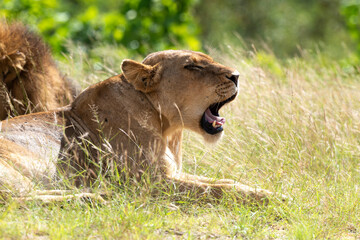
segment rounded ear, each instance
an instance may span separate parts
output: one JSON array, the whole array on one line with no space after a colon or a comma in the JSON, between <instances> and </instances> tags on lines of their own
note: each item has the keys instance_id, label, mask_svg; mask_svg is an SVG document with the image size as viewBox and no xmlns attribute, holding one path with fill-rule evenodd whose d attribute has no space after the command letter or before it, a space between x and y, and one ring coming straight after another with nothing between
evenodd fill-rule
<instances>
[{"instance_id":1,"label":"rounded ear","mask_svg":"<svg viewBox=\"0 0 360 240\"><path fill-rule=\"evenodd\" d=\"M121 68L124 75L128 82L132 84L135 88L137 90L141 91L145 93L153 91L156 89L161 79L161 69L159 63L154 66L146 65L132 60L124 59L121 65Z\"/></svg>"},{"instance_id":2,"label":"rounded ear","mask_svg":"<svg viewBox=\"0 0 360 240\"><path fill-rule=\"evenodd\" d=\"M9 83L15 79L21 71L24 71L24 67L27 61L25 54L21 52L18 51L8 55L1 55L0 53L0 73L4 74L4 79L1 80L5 82L5 83Z\"/></svg>"}]
</instances>

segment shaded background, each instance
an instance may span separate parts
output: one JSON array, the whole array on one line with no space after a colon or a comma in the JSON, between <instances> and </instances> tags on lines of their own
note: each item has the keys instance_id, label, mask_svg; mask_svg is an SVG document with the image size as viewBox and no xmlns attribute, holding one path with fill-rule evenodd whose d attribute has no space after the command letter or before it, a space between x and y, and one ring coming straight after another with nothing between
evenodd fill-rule
<instances>
[{"instance_id":1,"label":"shaded background","mask_svg":"<svg viewBox=\"0 0 360 240\"><path fill-rule=\"evenodd\" d=\"M166 0L19 0L2 0L0 4L0 15L8 20L21 20L43 36L57 55L67 51L66 42L70 40L87 49L99 44L114 44L125 47L135 54L146 54L153 51L175 48L185 48L195 50L203 50L207 46L215 48L225 44L242 44L245 49L261 49L272 52L278 57L283 58L295 56L301 53L301 49L306 49L325 52L332 58L351 58L353 63L357 63L360 50L359 44L360 20L359 14L360 0L232 0L182 0L178 1Z\"/></svg>"}]
</instances>

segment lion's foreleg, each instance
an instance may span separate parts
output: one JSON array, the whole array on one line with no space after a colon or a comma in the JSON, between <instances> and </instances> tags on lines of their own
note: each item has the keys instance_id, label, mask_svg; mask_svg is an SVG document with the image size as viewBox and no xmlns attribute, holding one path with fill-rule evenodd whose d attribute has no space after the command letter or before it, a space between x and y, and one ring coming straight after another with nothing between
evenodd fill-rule
<instances>
[{"instance_id":1,"label":"lion's foreleg","mask_svg":"<svg viewBox=\"0 0 360 240\"><path fill-rule=\"evenodd\" d=\"M228 179L224 179L216 180L210 178L183 173L175 177L172 177L171 179L177 188L181 191L189 191L202 195L210 196L217 199L223 198L224 194L230 193L234 193L236 198L239 202L254 201L254 200L260 202L267 203L270 197L274 195L272 192L263 189L257 188L253 188L249 186L239 183L233 180ZM279 199L283 200L285 198L282 194Z\"/></svg>"},{"instance_id":2,"label":"lion's foreleg","mask_svg":"<svg viewBox=\"0 0 360 240\"><path fill-rule=\"evenodd\" d=\"M239 183L234 180L230 179L214 179L202 176L189 174L187 173L182 173L181 175L183 179L188 179L194 181L201 181L199 182L214 184L212 183L223 184L237 184Z\"/></svg>"}]
</instances>

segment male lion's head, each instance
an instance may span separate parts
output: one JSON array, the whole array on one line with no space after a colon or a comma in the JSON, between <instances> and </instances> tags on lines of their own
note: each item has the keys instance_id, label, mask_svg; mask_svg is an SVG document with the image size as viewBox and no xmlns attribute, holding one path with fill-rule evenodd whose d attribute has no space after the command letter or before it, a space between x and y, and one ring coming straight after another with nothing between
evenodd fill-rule
<instances>
[{"instance_id":1,"label":"male lion's head","mask_svg":"<svg viewBox=\"0 0 360 240\"><path fill-rule=\"evenodd\" d=\"M176 129L183 127L190 129L202 135L208 141L215 141L219 139L222 133L225 119L219 115L219 110L227 103L231 101L236 97L238 89L238 81L239 73L234 69L221 65L205 54L197 52L178 50L170 50L153 53L144 59L143 63L139 63L131 60L124 60L122 64L122 70L126 79L138 90L144 92L154 106L161 114L165 127L165 133L169 134Z\"/></svg>"}]
</instances>

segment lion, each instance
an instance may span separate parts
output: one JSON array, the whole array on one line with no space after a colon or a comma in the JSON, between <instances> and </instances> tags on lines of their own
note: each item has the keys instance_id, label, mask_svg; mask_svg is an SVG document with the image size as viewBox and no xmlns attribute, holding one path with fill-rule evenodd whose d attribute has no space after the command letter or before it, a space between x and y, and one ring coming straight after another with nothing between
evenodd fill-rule
<instances>
[{"instance_id":1,"label":"lion","mask_svg":"<svg viewBox=\"0 0 360 240\"><path fill-rule=\"evenodd\" d=\"M274 193L266 190L247 186L230 179L215 180L207 177L188 174L182 171L182 138L184 129L189 129L201 135L208 142L217 142L223 134L225 119L219 113L222 107L235 99L238 93L238 85L239 71L216 62L206 54L185 50L169 50L149 54L142 63L131 60L123 60L121 65L122 73L90 86L77 96L72 104L60 109L20 116L0 122L0 185L3 189L24 197L42 185L44 190L49 190L62 178L71 178L76 186L88 186L89 182L96 180L99 174L108 172L112 168L118 168L118 172L136 180L148 173L152 181L160 181L173 185L182 192L191 191L199 196L210 196L214 199L219 199L227 192L235 192L238 200L250 199L265 201ZM37 199L63 199L57 194L37 194ZM80 178L78 172L84 173Z\"/></svg>"},{"instance_id":2,"label":"lion","mask_svg":"<svg viewBox=\"0 0 360 240\"><path fill-rule=\"evenodd\" d=\"M68 79L61 75L53 60L49 49L42 40L41 37L27 29L22 23L15 23L9 24L0 20L0 121L8 117L34 112L44 111L64 106L70 103L73 99L76 92L76 89Z\"/></svg>"}]
</instances>

